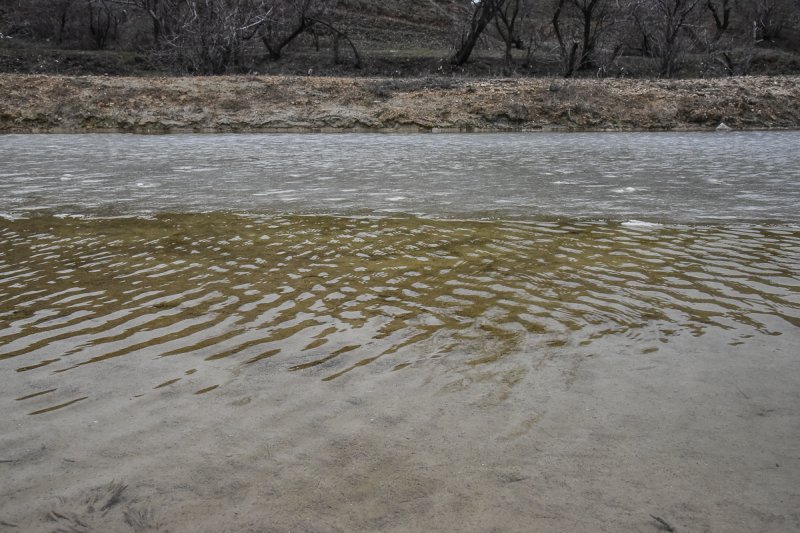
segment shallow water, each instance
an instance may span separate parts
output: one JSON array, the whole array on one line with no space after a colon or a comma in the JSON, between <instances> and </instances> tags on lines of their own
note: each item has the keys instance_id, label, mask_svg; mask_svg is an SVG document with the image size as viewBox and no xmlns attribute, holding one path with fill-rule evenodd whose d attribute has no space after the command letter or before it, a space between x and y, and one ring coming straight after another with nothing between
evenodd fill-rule
<instances>
[{"instance_id":1,"label":"shallow water","mask_svg":"<svg viewBox=\"0 0 800 533\"><path fill-rule=\"evenodd\" d=\"M596 340L622 335L646 355L668 346L672 336L690 334L712 343L735 345L754 336L797 335L800 318L800 227L784 225L639 226L612 222L528 222L429 220L411 217L373 218L318 216L238 215L212 214L163 215L149 219L81 219L45 216L0 223L0 366L24 375L28 388L16 398L16 407L38 415L91 397L144 395L165 387L201 395L222 385L215 370L220 363L244 373L303 372L329 382L350 373L400 371L446 358L449 365L491 365L512 355L522 357L565 346L591 347Z\"/></svg>"},{"instance_id":2,"label":"shallow water","mask_svg":"<svg viewBox=\"0 0 800 533\"><path fill-rule=\"evenodd\" d=\"M0 525L26 531L223 530L397 531L428 530L646 531L661 527L660 516L677 530L776 531L799 529L800 403L800 244L798 132L733 134L487 135L0 136L0 421Z\"/></svg>"},{"instance_id":3,"label":"shallow water","mask_svg":"<svg viewBox=\"0 0 800 533\"><path fill-rule=\"evenodd\" d=\"M0 140L4 161L0 188L0 336L0 366L24 375L26 387L13 406L38 415L105 394L140 396L165 387L202 395L225 384L216 370L305 372L329 382L351 373L398 371L440 359L454 365L490 365L509 356L591 344L604 337L624 335L643 353L656 353L676 335L704 336L710 344L736 344L754 336L796 335L800 319L800 181L796 132L721 134L363 135L3 136Z\"/></svg>"}]
</instances>

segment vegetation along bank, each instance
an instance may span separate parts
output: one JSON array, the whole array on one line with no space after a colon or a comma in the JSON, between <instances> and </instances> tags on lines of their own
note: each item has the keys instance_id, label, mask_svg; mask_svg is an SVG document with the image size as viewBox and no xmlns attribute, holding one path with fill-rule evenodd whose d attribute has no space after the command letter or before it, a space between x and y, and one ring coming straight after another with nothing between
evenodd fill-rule
<instances>
[{"instance_id":1,"label":"vegetation along bank","mask_svg":"<svg viewBox=\"0 0 800 533\"><path fill-rule=\"evenodd\" d=\"M120 131L138 133L272 131L494 131L702 130L715 128L722 122L735 129L800 128L800 76L761 77L757 76L683 80L525 78L478 80L451 78L418 78L414 79L263 76L182 77L133 77L22 75L0 74L0 133Z\"/></svg>"}]
</instances>

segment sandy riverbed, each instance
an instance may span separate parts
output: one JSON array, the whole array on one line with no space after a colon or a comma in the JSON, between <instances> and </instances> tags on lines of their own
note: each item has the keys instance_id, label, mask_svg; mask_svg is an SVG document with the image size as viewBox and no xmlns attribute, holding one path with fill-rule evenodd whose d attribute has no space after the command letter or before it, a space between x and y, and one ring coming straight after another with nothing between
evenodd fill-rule
<instances>
[{"instance_id":1,"label":"sandy riverbed","mask_svg":"<svg viewBox=\"0 0 800 533\"><path fill-rule=\"evenodd\" d=\"M54 219L0 221L3 260L0 453L0 529L12 531L663 531L666 523L676 531L792 531L800 528L800 360L798 356L798 229L769 226L637 226L584 222L516 223L320 217L240 217L210 214L115 220Z\"/></svg>"},{"instance_id":2,"label":"sandy riverbed","mask_svg":"<svg viewBox=\"0 0 800 533\"><path fill-rule=\"evenodd\" d=\"M219 378L232 381L217 392L195 397L188 389L134 397L95 398L77 410L38 416L7 416L3 424L3 463L2 521L20 531L229 531L660 531L655 515L681 531L795 531L799 526L796 338L770 343L749 342L719 351L691 337L672 339L670 348L644 357L635 342L618 335L601 350L554 350L547 354L529 351L489 371L428 368L321 383L318 378L276 372L233 378L233 369L219 369ZM129 366L119 366L111 372L133 372ZM114 482L126 487L117 497ZM656 340L657 330L642 333ZM92 378L109 379L103 371Z\"/></svg>"}]
</instances>

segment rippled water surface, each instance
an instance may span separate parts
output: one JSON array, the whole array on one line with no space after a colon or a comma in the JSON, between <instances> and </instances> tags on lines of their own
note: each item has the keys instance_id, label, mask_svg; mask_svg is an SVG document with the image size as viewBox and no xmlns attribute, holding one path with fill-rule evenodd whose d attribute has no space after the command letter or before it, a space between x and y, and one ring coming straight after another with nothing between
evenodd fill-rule
<instances>
[{"instance_id":1,"label":"rippled water surface","mask_svg":"<svg viewBox=\"0 0 800 533\"><path fill-rule=\"evenodd\" d=\"M609 334L624 335L647 354L666 346L672 335L685 333L733 344L756 335L796 334L800 319L800 228L761 225L642 227L602 222L492 222L315 216L250 216L199 214L165 215L150 219L77 219L43 216L27 220L0 221L0 365L29 377L30 390L17 400L35 414L66 406L96 394L144 394L148 390L189 382L185 393L204 393L222 385L209 370L219 363L235 364L246 372L282 371L305 372L328 381L359 371L396 371L448 357L451 364L489 365L507 356L571 345L587 346ZM136 379L90 382L77 377L103 364L112 375L126 363L155 378L146 384ZM657 324L658 336L641 335L647 325Z\"/></svg>"},{"instance_id":2,"label":"rippled water surface","mask_svg":"<svg viewBox=\"0 0 800 533\"><path fill-rule=\"evenodd\" d=\"M724 135L674 134L455 136L151 136L0 136L4 164L0 174L0 312L0 369L24 379L25 388L12 405L36 416L107 395L138 397L168 388L188 394L205 394L225 384L216 368L236 369L233 376L263 372L302 372L328 382L363 372L389 372L441 362L472 367L570 346L587 347L612 335L629 340L644 355L669 347L671 336L690 334L714 344L737 344L757 336L797 335L800 318L800 229L797 133L752 133Z\"/></svg>"},{"instance_id":3,"label":"rippled water surface","mask_svg":"<svg viewBox=\"0 0 800 533\"><path fill-rule=\"evenodd\" d=\"M186 135L164 136L106 135L0 135L0 214L39 212L111 214L224 210L293 213L413 213L431 216L493 216L510 217L555 216L611 218L640 218L659 221L750 220L800 221L800 132L750 132L742 133L648 133L476 135Z\"/></svg>"}]
</instances>

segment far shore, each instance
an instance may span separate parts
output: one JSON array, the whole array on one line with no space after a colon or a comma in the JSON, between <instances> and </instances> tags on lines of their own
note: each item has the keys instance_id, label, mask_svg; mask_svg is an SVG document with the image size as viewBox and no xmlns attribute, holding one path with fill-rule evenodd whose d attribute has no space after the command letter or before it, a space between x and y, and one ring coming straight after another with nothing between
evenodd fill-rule
<instances>
[{"instance_id":1,"label":"far shore","mask_svg":"<svg viewBox=\"0 0 800 533\"><path fill-rule=\"evenodd\" d=\"M0 133L72 133L107 132L156 133L191 132L435 132L594 131L680 131L713 130L723 123L734 130L800 129L800 76L672 80L529 78L498 79L420 78L347 78L282 76L156 77L62 76L0 74Z\"/></svg>"}]
</instances>

